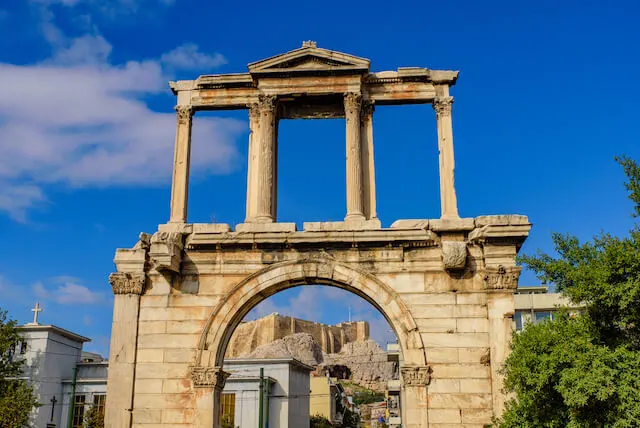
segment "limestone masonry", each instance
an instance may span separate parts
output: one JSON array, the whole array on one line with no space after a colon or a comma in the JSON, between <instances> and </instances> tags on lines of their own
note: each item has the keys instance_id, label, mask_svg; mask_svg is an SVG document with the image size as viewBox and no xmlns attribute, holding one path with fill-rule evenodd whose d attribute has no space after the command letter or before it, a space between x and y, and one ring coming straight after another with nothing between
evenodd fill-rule
<instances>
[{"instance_id":1,"label":"limestone masonry","mask_svg":"<svg viewBox=\"0 0 640 428\"><path fill-rule=\"evenodd\" d=\"M224 369L224 360L233 332L253 307L275 293L294 286L314 284L337 286L363 297L381 311L397 335L400 349L402 427L481 427L503 411L502 377L499 370L507 354L513 324L514 296L520 271L515 258L532 225L524 215L502 215L459 218L455 191L451 88L456 82L458 72L406 66L395 71L371 72L368 59L320 48L306 41L301 48L250 64L246 73L201 76L196 79L170 83L177 98L176 140L169 221L152 234L142 234L134 247L115 251L116 270L109 279L115 294L105 423L108 428L219 427L221 391L229 374ZM376 109L416 103L433 104L438 137L424 136L424 145L438 144L441 218L435 219L398 220L383 229L376 210L372 114ZM346 203L344 222L306 223L298 231L295 223L277 223L277 130L280 119L345 117ZM187 214L192 118L200 110L243 109L249 111L248 172L245 222L232 229L228 224L189 224ZM228 202L216 199L216 189L211 189L211 198L221 204ZM400 167L398 185L403 185ZM313 156L312 147L303 155Z\"/></svg>"},{"instance_id":2,"label":"limestone masonry","mask_svg":"<svg viewBox=\"0 0 640 428\"><path fill-rule=\"evenodd\" d=\"M300 333L309 333L319 345L323 353L336 353L343 349L345 344L359 340L365 340L369 338L369 326L366 321L346 322L332 326L273 313L269 315L256 320L241 323L234 332L232 338L227 347L225 358L230 358L248 355L259 346L264 345L293 334Z\"/></svg>"}]
</instances>

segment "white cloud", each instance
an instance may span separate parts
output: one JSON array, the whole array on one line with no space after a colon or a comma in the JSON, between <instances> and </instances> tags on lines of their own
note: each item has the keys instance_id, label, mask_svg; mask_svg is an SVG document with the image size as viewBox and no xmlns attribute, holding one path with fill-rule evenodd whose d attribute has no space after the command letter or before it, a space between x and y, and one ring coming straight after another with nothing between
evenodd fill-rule
<instances>
[{"instance_id":1,"label":"white cloud","mask_svg":"<svg viewBox=\"0 0 640 428\"><path fill-rule=\"evenodd\" d=\"M163 65L176 69L191 70L203 70L216 68L227 63L226 57L219 53L215 53L212 55L200 52L198 46L192 43L188 43L180 46L167 53L163 54L160 59Z\"/></svg>"},{"instance_id":2,"label":"white cloud","mask_svg":"<svg viewBox=\"0 0 640 428\"><path fill-rule=\"evenodd\" d=\"M47 289L41 282L36 282L32 288L33 292L36 297L43 300L52 300L60 304L95 304L104 301L104 294L92 291L88 287L71 282L65 282L59 286L54 290Z\"/></svg>"},{"instance_id":3,"label":"white cloud","mask_svg":"<svg viewBox=\"0 0 640 428\"><path fill-rule=\"evenodd\" d=\"M55 54L41 63L32 65L0 64L0 195L0 209L17 221L25 221L28 210L47 201L43 186L51 184L73 187L92 187L143 185L168 185L172 167L175 113L153 111L145 102L145 97L168 92L168 76L161 60L130 61L116 66L108 61L112 46L100 34L88 34L75 39L67 39L52 25L51 36ZM192 173L227 173L235 166L238 155L235 142L246 127L243 122L226 118L194 118L193 140ZM213 66L219 58L202 54L195 45L186 45L167 54L168 62L175 68L196 64Z\"/></svg>"},{"instance_id":4,"label":"white cloud","mask_svg":"<svg viewBox=\"0 0 640 428\"><path fill-rule=\"evenodd\" d=\"M48 290L45 288L41 282L36 282L32 287L34 295L39 299L46 300L50 299L50 294Z\"/></svg>"}]
</instances>

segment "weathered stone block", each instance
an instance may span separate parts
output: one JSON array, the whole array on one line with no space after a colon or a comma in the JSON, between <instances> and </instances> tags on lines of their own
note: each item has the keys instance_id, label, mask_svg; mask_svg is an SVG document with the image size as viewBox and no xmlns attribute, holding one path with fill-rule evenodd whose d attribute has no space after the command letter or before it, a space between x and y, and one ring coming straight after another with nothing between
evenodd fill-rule
<instances>
[{"instance_id":1,"label":"weathered stone block","mask_svg":"<svg viewBox=\"0 0 640 428\"><path fill-rule=\"evenodd\" d=\"M424 345L427 348L432 346L437 347L451 347L455 348L462 347L487 347L489 344L489 335L485 333L421 333Z\"/></svg>"},{"instance_id":2,"label":"weathered stone block","mask_svg":"<svg viewBox=\"0 0 640 428\"><path fill-rule=\"evenodd\" d=\"M426 349L426 356L428 364L439 363L456 363L459 361L458 352L458 348L442 348L430 347Z\"/></svg>"},{"instance_id":3,"label":"weathered stone block","mask_svg":"<svg viewBox=\"0 0 640 428\"><path fill-rule=\"evenodd\" d=\"M454 316L457 318L487 318L487 306L483 305L456 305L455 307Z\"/></svg>"},{"instance_id":4,"label":"weathered stone block","mask_svg":"<svg viewBox=\"0 0 640 428\"><path fill-rule=\"evenodd\" d=\"M456 393L461 392L460 387L460 380L456 379L433 379L429 385L429 393Z\"/></svg>"},{"instance_id":5,"label":"weathered stone block","mask_svg":"<svg viewBox=\"0 0 640 428\"><path fill-rule=\"evenodd\" d=\"M466 424L478 423L479 424L489 424L493 416L493 411L490 409L462 409L462 422Z\"/></svg>"},{"instance_id":6,"label":"weathered stone block","mask_svg":"<svg viewBox=\"0 0 640 428\"><path fill-rule=\"evenodd\" d=\"M428 419L430 424L437 423L456 424L460 424L462 420L461 417L460 411L456 409L440 409L432 408L428 413Z\"/></svg>"},{"instance_id":7,"label":"weathered stone block","mask_svg":"<svg viewBox=\"0 0 640 428\"><path fill-rule=\"evenodd\" d=\"M490 379L460 379L460 392L465 393L482 393L489 394L492 392L491 381Z\"/></svg>"},{"instance_id":8,"label":"weathered stone block","mask_svg":"<svg viewBox=\"0 0 640 428\"><path fill-rule=\"evenodd\" d=\"M465 364L462 363L458 364L431 364L432 372L432 379L453 379L470 378L491 379L491 371L489 366L481 364Z\"/></svg>"},{"instance_id":9,"label":"weathered stone block","mask_svg":"<svg viewBox=\"0 0 640 428\"><path fill-rule=\"evenodd\" d=\"M429 394L429 403L432 408L452 408L463 409L467 408L482 409L491 409L491 394L461 393L452 393L450 394Z\"/></svg>"},{"instance_id":10,"label":"weathered stone block","mask_svg":"<svg viewBox=\"0 0 640 428\"><path fill-rule=\"evenodd\" d=\"M460 332L489 333L489 321L484 318L456 318L456 332Z\"/></svg>"}]
</instances>

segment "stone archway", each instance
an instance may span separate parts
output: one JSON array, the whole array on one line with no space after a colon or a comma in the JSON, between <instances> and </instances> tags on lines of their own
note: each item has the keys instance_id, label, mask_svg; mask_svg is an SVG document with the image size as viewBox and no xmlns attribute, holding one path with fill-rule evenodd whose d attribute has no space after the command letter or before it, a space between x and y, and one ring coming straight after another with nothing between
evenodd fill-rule
<instances>
[{"instance_id":1,"label":"stone archway","mask_svg":"<svg viewBox=\"0 0 640 428\"><path fill-rule=\"evenodd\" d=\"M194 388L199 389L196 393L196 408L198 426L207 427L215 426L218 419L220 392L223 387L227 374L223 369L225 350L236 327L251 309L263 300L285 289L304 284L313 284L335 286L351 292L365 299L383 314L398 337L402 356L401 371L406 384L416 386L403 399L403 407L411 412L426 407L426 388L429 376L424 346L417 325L404 301L393 289L375 276L327 257L282 262L267 267L247 277L230 290L213 309L208 318L199 340L192 376Z\"/></svg>"}]
</instances>

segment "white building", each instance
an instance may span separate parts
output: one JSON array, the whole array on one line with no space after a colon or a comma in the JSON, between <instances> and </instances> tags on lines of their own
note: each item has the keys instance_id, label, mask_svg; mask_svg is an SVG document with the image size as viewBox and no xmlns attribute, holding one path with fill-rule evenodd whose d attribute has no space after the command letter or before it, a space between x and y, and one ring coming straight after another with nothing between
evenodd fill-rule
<instances>
[{"instance_id":1,"label":"white building","mask_svg":"<svg viewBox=\"0 0 640 428\"><path fill-rule=\"evenodd\" d=\"M41 406L33 410L31 427L48 428L68 427L70 399L75 390L73 402L77 403L74 407L75 416L71 416L73 428L82 427L84 412L94 403L103 408L106 395L106 387L108 362L104 361L98 354L82 352L83 344L91 339L53 325L44 325L37 322L38 314L42 309L38 305L32 310L35 314L33 322L18 327L18 331L24 340L16 351L16 357L25 359L23 376L33 387Z\"/></svg>"},{"instance_id":2,"label":"white building","mask_svg":"<svg viewBox=\"0 0 640 428\"><path fill-rule=\"evenodd\" d=\"M580 310L581 306L572 305L569 299L558 293L549 293L547 285L539 286L524 286L518 287L514 295L515 305L514 323L516 331L521 331L526 324L531 323L535 324L548 319L553 319L554 313L561 307L569 307L576 312Z\"/></svg>"},{"instance_id":3,"label":"white building","mask_svg":"<svg viewBox=\"0 0 640 428\"><path fill-rule=\"evenodd\" d=\"M313 368L293 358L270 358L266 359L226 359L224 369L232 374L227 380L222 394L222 419L226 426L245 428L285 428L289 427L302 428L309 428L309 408L310 384L309 375ZM262 427L259 426L260 418L260 379L261 369L263 370L262 417Z\"/></svg>"}]
</instances>

